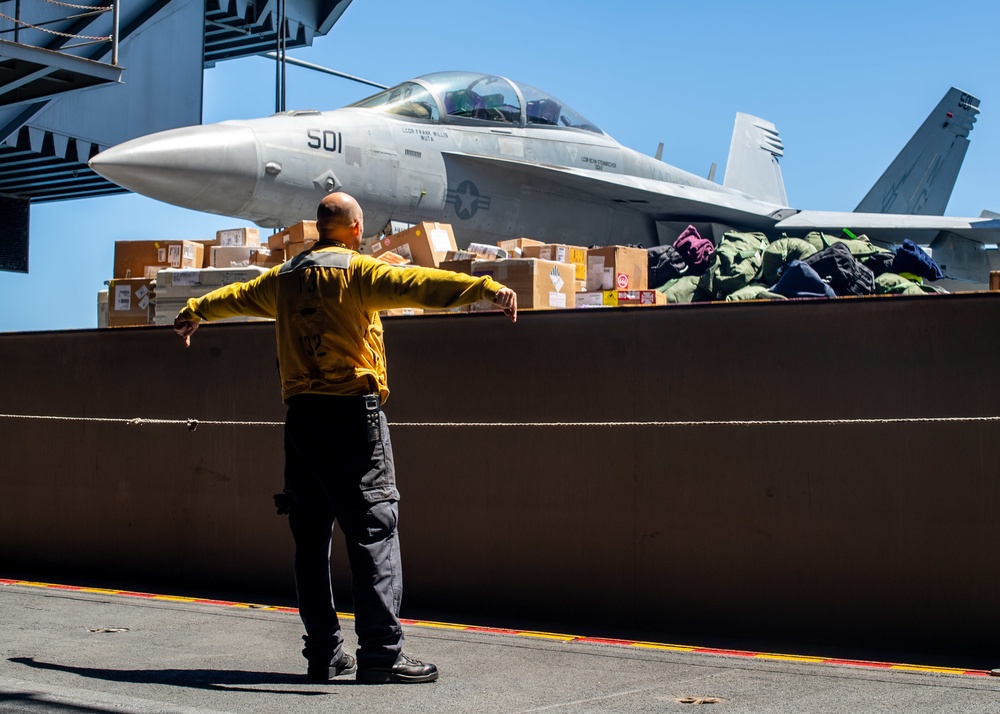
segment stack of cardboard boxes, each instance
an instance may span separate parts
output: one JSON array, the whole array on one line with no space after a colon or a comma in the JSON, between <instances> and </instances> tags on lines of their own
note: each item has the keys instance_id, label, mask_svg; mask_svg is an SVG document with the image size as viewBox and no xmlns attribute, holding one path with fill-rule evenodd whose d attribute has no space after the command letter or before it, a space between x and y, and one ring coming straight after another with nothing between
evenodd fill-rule
<instances>
[{"instance_id":1,"label":"stack of cardboard boxes","mask_svg":"<svg viewBox=\"0 0 1000 714\"><path fill-rule=\"evenodd\" d=\"M488 275L516 290L520 309L539 310L594 307L633 306L666 304L664 295L648 289L648 259L646 249L621 246L611 246L591 249L563 244L548 244L528 238L499 241L495 247L473 243L463 250L458 250L451 227L446 224L424 223L408 230L385 237L372 245L372 255L393 264L410 264L447 269L476 276ZM447 312L485 311L497 309L490 303L485 302ZM407 309L382 313L388 315L430 312Z\"/></svg>"},{"instance_id":2,"label":"stack of cardboard boxes","mask_svg":"<svg viewBox=\"0 0 1000 714\"><path fill-rule=\"evenodd\" d=\"M257 268L259 273L275 263L275 256L259 244L259 230L255 228L237 228L218 231L214 240L150 240L116 241L114 253L113 276L104 295L99 294L98 325L112 327L170 323L187 297L207 292L220 285L247 279L246 268ZM203 271L221 270L219 279L201 278ZM203 286L192 290L181 300L180 292L173 288ZM230 278L220 282L227 273Z\"/></svg>"},{"instance_id":3,"label":"stack of cardboard boxes","mask_svg":"<svg viewBox=\"0 0 1000 714\"><path fill-rule=\"evenodd\" d=\"M502 241L495 246L474 243L460 251L450 224L425 222L374 241L369 248L373 256L391 264L442 268L477 276L488 275L517 291L519 309L537 310L665 304L665 296L647 288L647 252L639 247L611 246L590 249L566 244L547 244L527 237ZM319 238L315 221L303 221L269 237L265 246L261 245L258 228L218 230L215 240L121 241L115 243L114 276L99 302L99 324L110 326L168 324L190 297L197 297L223 285L248 280L312 247ZM492 311L497 307L485 302L444 312ZM407 308L382 313L386 315L413 315L431 311Z\"/></svg>"}]
</instances>

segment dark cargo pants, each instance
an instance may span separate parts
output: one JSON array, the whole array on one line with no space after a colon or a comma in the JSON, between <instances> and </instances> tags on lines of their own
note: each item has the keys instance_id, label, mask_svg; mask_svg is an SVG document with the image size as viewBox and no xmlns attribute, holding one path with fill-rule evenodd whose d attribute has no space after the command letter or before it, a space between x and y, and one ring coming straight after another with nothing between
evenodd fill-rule
<instances>
[{"instance_id":1,"label":"dark cargo pants","mask_svg":"<svg viewBox=\"0 0 1000 714\"><path fill-rule=\"evenodd\" d=\"M402 590L400 553L397 532L398 500L387 420L380 412L381 438L375 444L368 441L363 397L300 395L289 399L285 427L285 493L289 496L291 530L295 541L294 571L300 614L306 631L304 655L309 661L335 660L342 653L343 638L333 599L329 559L334 522L338 523L344 534L351 573L358 644L357 656L359 668L392 666L402 648L403 635L398 616Z\"/></svg>"}]
</instances>

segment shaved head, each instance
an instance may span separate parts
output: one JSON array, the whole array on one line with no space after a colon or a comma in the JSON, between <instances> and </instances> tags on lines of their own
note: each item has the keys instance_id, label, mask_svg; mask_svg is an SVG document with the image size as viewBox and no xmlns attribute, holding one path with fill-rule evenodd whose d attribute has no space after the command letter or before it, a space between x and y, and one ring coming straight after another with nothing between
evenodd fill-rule
<instances>
[{"instance_id":1,"label":"shaved head","mask_svg":"<svg viewBox=\"0 0 1000 714\"><path fill-rule=\"evenodd\" d=\"M331 241L342 242L350 248L357 250L363 233L363 212L357 201L347 193L336 192L327 195L321 201L317 209L317 228L321 241Z\"/></svg>"}]
</instances>

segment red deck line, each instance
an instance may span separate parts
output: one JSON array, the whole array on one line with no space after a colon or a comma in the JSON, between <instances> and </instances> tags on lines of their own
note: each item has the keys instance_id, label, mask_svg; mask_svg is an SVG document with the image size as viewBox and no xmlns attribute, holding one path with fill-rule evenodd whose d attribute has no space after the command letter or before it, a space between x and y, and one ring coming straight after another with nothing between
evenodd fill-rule
<instances>
[{"instance_id":1,"label":"red deck line","mask_svg":"<svg viewBox=\"0 0 1000 714\"><path fill-rule=\"evenodd\" d=\"M792 662L871 668L915 672L925 669L929 672L982 677L994 676L990 671L881 662L848 659L811 657L785 654L767 653L730 649L669 645L665 643L654 643L620 639L580 636L566 636L556 635L571 643L596 644L629 647L677 647L687 652L706 655L787 659ZM410 626L433 627L437 626L477 633L518 636L525 636L533 634L525 630L479 626L456 625L401 618L401 623ZM297 607L271 606L204 598L181 601L205 605L259 609L294 614L298 613ZM13 579L0 578L0 585L19 585L29 587L71 591L90 590L87 586L43 583ZM104 594L145 599L160 598L167 599L171 596L140 592L101 588Z\"/></svg>"}]
</instances>

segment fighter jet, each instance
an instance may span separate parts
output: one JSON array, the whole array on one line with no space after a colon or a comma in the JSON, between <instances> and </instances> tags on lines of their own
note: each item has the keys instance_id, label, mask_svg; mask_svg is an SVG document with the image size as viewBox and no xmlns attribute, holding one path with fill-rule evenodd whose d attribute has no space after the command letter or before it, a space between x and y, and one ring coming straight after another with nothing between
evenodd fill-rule
<instances>
[{"instance_id":1,"label":"fighter jet","mask_svg":"<svg viewBox=\"0 0 1000 714\"><path fill-rule=\"evenodd\" d=\"M392 222L450 222L461 245L520 237L578 245L641 244L647 247L672 241L689 223L717 241L730 228L798 236L815 229L838 235L844 228L887 246L908 238L928 247L947 276L983 286L991 269L1000 269L1000 221L996 217L956 218L942 216L968 146L968 137L980 108L978 98L952 87L854 212L801 211L788 206L779 164L784 149L776 127L768 121L742 113L736 119L725 176L721 185L621 145L580 113L542 90L498 75L453 71L419 76L337 111L287 111L265 118L175 129L139 138L108 149L90 160L91 169L125 188L174 205L249 220L263 227L280 227L311 218L322 195L340 190L353 194L365 210L367 231L375 234Z\"/></svg>"}]
</instances>

